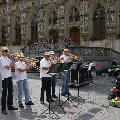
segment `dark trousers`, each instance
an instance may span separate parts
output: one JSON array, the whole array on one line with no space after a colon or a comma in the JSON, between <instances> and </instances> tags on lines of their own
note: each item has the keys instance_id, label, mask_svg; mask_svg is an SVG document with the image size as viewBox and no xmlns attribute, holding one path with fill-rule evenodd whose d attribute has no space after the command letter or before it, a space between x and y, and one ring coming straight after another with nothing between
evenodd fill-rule
<instances>
[{"instance_id":1,"label":"dark trousers","mask_svg":"<svg viewBox=\"0 0 120 120\"><path fill-rule=\"evenodd\" d=\"M56 75L53 75L52 78L51 82L52 92L52 96L55 96L55 92L56 80Z\"/></svg>"},{"instance_id":2,"label":"dark trousers","mask_svg":"<svg viewBox=\"0 0 120 120\"><path fill-rule=\"evenodd\" d=\"M51 99L51 77L43 77L42 80L41 94L41 96L40 100L44 101L44 92L46 89L46 98L47 100Z\"/></svg>"},{"instance_id":3,"label":"dark trousers","mask_svg":"<svg viewBox=\"0 0 120 120\"><path fill-rule=\"evenodd\" d=\"M6 79L2 80L2 92L1 103L2 109L6 109L6 100L7 102L7 106L10 107L13 105L13 86L12 77L7 77L9 78L4 78Z\"/></svg>"}]
</instances>

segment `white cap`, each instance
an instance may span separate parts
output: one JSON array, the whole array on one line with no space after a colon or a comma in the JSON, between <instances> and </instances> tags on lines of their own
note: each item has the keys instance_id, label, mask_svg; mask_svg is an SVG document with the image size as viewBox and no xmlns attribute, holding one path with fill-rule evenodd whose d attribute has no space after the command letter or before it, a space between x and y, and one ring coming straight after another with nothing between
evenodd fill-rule
<instances>
[{"instance_id":1,"label":"white cap","mask_svg":"<svg viewBox=\"0 0 120 120\"><path fill-rule=\"evenodd\" d=\"M56 53L54 51L50 51L50 54L53 55Z\"/></svg>"},{"instance_id":2,"label":"white cap","mask_svg":"<svg viewBox=\"0 0 120 120\"><path fill-rule=\"evenodd\" d=\"M3 47L2 46L1 51L9 51L8 47Z\"/></svg>"}]
</instances>

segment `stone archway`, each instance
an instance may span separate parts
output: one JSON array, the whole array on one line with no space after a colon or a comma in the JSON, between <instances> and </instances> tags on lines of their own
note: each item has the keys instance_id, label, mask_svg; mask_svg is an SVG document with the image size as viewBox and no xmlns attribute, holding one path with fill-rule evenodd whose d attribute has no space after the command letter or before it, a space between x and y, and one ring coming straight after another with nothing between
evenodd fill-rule
<instances>
[{"instance_id":1,"label":"stone archway","mask_svg":"<svg viewBox=\"0 0 120 120\"><path fill-rule=\"evenodd\" d=\"M69 36L70 37L72 41L78 44L80 44L80 29L77 27L73 27L70 29Z\"/></svg>"},{"instance_id":2,"label":"stone archway","mask_svg":"<svg viewBox=\"0 0 120 120\"><path fill-rule=\"evenodd\" d=\"M54 29L50 29L49 32L49 42L52 43L58 43L58 31Z\"/></svg>"}]
</instances>

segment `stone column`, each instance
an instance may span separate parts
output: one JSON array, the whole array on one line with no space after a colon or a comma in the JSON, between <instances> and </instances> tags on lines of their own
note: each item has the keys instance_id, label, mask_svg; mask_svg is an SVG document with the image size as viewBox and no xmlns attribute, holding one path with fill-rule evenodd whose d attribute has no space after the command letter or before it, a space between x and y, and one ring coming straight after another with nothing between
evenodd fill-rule
<instances>
[{"instance_id":1,"label":"stone column","mask_svg":"<svg viewBox=\"0 0 120 120\"><path fill-rule=\"evenodd\" d=\"M60 0L58 6L58 11L57 15L58 19L58 41L59 43L63 42L64 38L63 38L65 34L65 13L64 2L61 0Z\"/></svg>"},{"instance_id":2,"label":"stone column","mask_svg":"<svg viewBox=\"0 0 120 120\"><path fill-rule=\"evenodd\" d=\"M83 0L80 7L80 24L82 39L82 43L87 42L85 43L89 44L88 41L89 27L89 1L87 0Z\"/></svg>"},{"instance_id":3,"label":"stone column","mask_svg":"<svg viewBox=\"0 0 120 120\"><path fill-rule=\"evenodd\" d=\"M21 10L20 8L21 16L21 22L20 20L21 24L21 46L25 46L27 44L26 33L27 35L26 30L26 24L27 20L26 22L27 16L26 12L27 14L26 7L26 3L27 2L23 1L21 3Z\"/></svg>"},{"instance_id":4,"label":"stone column","mask_svg":"<svg viewBox=\"0 0 120 120\"><path fill-rule=\"evenodd\" d=\"M106 30L107 34L107 37L106 35L107 41L107 43L105 47L113 48L113 43L116 37L117 29L116 24L117 26L116 19L116 5L115 7L116 3L115 2L117 1L113 0L107 0L106 5L106 28L107 32Z\"/></svg>"},{"instance_id":5,"label":"stone column","mask_svg":"<svg viewBox=\"0 0 120 120\"><path fill-rule=\"evenodd\" d=\"M5 17L6 31L6 37L7 45L10 46L12 42L11 41L11 2L9 0L5 1L8 2L4 5L5 9L4 7L5 11Z\"/></svg>"}]
</instances>

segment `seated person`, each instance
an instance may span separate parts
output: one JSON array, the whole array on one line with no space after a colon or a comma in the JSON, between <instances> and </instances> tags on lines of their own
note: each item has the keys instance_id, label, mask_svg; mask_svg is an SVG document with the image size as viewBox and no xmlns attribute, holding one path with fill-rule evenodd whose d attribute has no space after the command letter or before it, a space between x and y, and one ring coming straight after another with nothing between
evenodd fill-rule
<instances>
[{"instance_id":1,"label":"seated person","mask_svg":"<svg viewBox=\"0 0 120 120\"><path fill-rule=\"evenodd\" d=\"M120 76L118 76L117 80L115 82L116 86L114 86L111 90L112 94L108 96L108 100L115 99L113 98L120 97Z\"/></svg>"}]
</instances>

